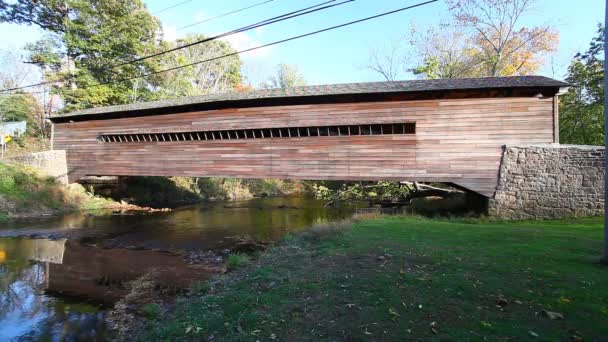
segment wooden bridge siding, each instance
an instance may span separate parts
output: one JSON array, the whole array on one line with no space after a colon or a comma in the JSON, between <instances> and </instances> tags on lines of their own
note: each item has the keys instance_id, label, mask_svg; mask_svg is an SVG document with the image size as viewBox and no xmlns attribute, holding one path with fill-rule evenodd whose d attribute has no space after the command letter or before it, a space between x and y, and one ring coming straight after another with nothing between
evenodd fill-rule
<instances>
[{"instance_id":1,"label":"wooden bridge siding","mask_svg":"<svg viewBox=\"0 0 608 342\"><path fill-rule=\"evenodd\" d=\"M461 99L287 106L229 109L140 117L55 124L55 149L66 149L72 181L84 175L214 176L223 177L360 180L408 180L452 182L489 196L494 193L501 156L501 146L507 144L553 143L553 98L506 97L505 98ZM416 121L416 135L386 136L315 137L304 138L135 143L99 143L96 138L101 134L171 132L203 130L312 126L323 125L389 123Z\"/></svg>"}]
</instances>

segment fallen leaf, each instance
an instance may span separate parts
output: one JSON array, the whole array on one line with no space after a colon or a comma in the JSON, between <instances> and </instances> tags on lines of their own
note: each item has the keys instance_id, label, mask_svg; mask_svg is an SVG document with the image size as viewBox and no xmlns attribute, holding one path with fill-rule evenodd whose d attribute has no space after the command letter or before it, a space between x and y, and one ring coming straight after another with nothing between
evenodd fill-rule
<instances>
[{"instance_id":1,"label":"fallen leaf","mask_svg":"<svg viewBox=\"0 0 608 342\"><path fill-rule=\"evenodd\" d=\"M532 331L528 331L529 335L536 338L540 336L536 333Z\"/></svg>"},{"instance_id":2,"label":"fallen leaf","mask_svg":"<svg viewBox=\"0 0 608 342\"><path fill-rule=\"evenodd\" d=\"M400 313L399 315L393 308L391 308L387 311L389 311L389 314L400 317Z\"/></svg>"},{"instance_id":3,"label":"fallen leaf","mask_svg":"<svg viewBox=\"0 0 608 342\"><path fill-rule=\"evenodd\" d=\"M481 321L481 325L485 327L492 327L492 324L484 321Z\"/></svg>"},{"instance_id":4,"label":"fallen leaf","mask_svg":"<svg viewBox=\"0 0 608 342\"><path fill-rule=\"evenodd\" d=\"M568 298L564 297L560 297L559 301L563 303L571 303L572 300Z\"/></svg>"}]
</instances>

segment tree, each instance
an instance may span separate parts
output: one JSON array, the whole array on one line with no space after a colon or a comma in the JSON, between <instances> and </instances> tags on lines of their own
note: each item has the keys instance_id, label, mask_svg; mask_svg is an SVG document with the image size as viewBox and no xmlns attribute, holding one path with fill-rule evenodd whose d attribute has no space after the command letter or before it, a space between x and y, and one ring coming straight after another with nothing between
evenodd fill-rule
<instances>
[{"instance_id":1,"label":"tree","mask_svg":"<svg viewBox=\"0 0 608 342\"><path fill-rule=\"evenodd\" d=\"M16 93L14 94L4 94L0 95L0 122L22 121L26 121L27 125L27 134L33 136L44 137L46 132L47 125L44 121L44 113L37 99L30 94L26 93Z\"/></svg>"},{"instance_id":2,"label":"tree","mask_svg":"<svg viewBox=\"0 0 608 342\"><path fill-rule=\"evenodd\" d=\"M402 51L403 47L397 42L393 42L387 47L377 48L371 48L368 63L365 68L370 70L379 74L387 81L394 81L400 78L402 72L406 71L407 59Z\"/></svg>"},{"instance_id":3,"label":"tree","mask_svg":"<svg viewBox=\"0 0 608 342\"><path fill-rule=\"evenodd\" d=\"M603 53L604 43L604 29L602 25L598 25L597 37L593 38L587 51L583 53L576 54L568 69L567 82L573 85L561 98L560 139L562 143L575 144L600 145L604 144L604 65Z\"/></svg>"},{"instance_id":4,"label":"tree","mask_svg":"<svg viewBox=\"0 0 608 342\"><path fill-rule=\"evenodd\" d=\"M418 53L419 63L409 70L415 74L431 79L474 77L476 67L475 52L472 46L470 37L461 28L446 24L442 24L439 29L431 28L417 35L416 29L412 30L412 37L410 43Z\"/></svg>"},{"instance_id":5,"label":"tree","mask_svg":"<svg viewBox=\"0 0 608 342\"><path fill-rule=\"evenodd\" d=\"M231 57L223 58L187 67L168 73L159 74L154 82L156 86L155 91L155 97L160 99L165 98L210 94L235 89L241 85L242 81L241 68L242 62L237 54ZM205 43L192 46L163 56L160 62L162 69L166 69L178 67L224 55L237 52L227 41L214 40ZM166 42L162 44L162 49L168 49L205 39L204 35L195 35L172 42Z\"/></svg>"},{"instance_id":6,"label":"tree","mask_svg":"<svg viewBox=\"0 0 608 342\"><path fill-rule=\"evenodd\" d=\"M30 93L23 91L11 94L7 93L0 94L0 122L17 121L27 121L27 134L35 136L45 136L47 125L44 120L46 116L41 104L45 102L40 99L42 98ZM3 49L0 53L0 88L3 89L21 86L36 81L31 75L36 75L35 68L21 63L18 55L13 51Z\"/></svg>"},{"instance_id":7,"label":"tree","mask_svg":"<svg viewBox=\"0 0 608 342\"><path fill-rule=\"evenodd\" d=\"M279 88L288 88L301 86L305 86L306 82L303 76L301 75L296 66L295 66L282 63L277 66L276 71L276 75L270 77L268 81L260 86L262 88L266 89Z\"/></svg>"},{"instance_id":8,"label":"tree","mask_svg":"<svg viewBox=\"0 0 608 342\"><path fill-rule=\"evenodd\" d=\"M472 30L472 47L475 51L475 55L477 70L473 73L482 76L504 76L534 74L543 63L543 58L547 53L555 51L558 40L558 33L548 26L542 26L530 28L521 26L520 22L523 16L530 12L536 0L448 0L452 14L457 24Z\"/></svg>"},{"instance_id":9,"label":"tree","mask_svg":"<svg viewBox=\"0 0 608 342\"><path fill-rule=\"evenodd\" d=\"M46 31L47 35L43 40L28 46L30 53L30 62L40 67L44 71L46 80L56 80L54 91L64 99L65 111L95 106L126 103L152 96L146 82L137 82L131 78L156 69L157 63L149 60L135 64L126 64L116 67L110 66L156 51L156 37L160 27L158 20L149 13L141 0L18 0L14 2L0 0L0 22L35 25Z\"/></svg>"},{"instance_id":10,"label":"tree","mask_svg":"<svg viewBox=\"0 0 608 342\"><path fill-rule=\"evenodd\" d=\"M520 20L530 11L535 0L448 0L452 18L436 27L420 32L414 28L406 38L402 40L402 45L406 47L404 55L414 56L412 63L405 65L405 69L423 78L452 78L527 75L536 73L542 65L546 56L555 51L558 41L558 33L548 26L541 26L529 28L522 25ZM404 61L404 57L394 56L394 46L378 59L376 51L371 54L372 61L383 61L383 68L376 67L379 63L371 63L368 67L386 78L387 70L394 70L387 61Z\"/></svg>"}]
</instances>

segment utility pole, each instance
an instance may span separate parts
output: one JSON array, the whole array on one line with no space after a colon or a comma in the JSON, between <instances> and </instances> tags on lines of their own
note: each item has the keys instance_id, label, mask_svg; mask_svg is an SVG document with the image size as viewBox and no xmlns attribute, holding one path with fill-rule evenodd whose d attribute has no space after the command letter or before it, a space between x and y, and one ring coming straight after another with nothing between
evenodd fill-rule
<instances>
[{"instance_id":1,"label":"utility pole","mask_svg":"<svg viewBox=\"0 0 608 342\"><path fill-rule=\"evenodd\" d=\"M604 195L604 248L603 252L602 263L608 265L608 206L607 208L608 200L608 179L607 175L608 165L608 84L607 80L608 72L608 62L607 58L608 54L608 0L606 0L605 14L604 35L604 91L605 99L604 103L605 125L605 129L604 133L605 137L605 158Z\"/></svg>"}]
</instances>

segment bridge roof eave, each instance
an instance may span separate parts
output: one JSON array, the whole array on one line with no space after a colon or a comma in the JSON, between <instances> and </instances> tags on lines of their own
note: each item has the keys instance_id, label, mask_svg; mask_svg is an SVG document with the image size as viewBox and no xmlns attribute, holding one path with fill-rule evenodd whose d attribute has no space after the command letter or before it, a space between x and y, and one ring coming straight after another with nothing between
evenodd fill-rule
<instances>
[{"instance_id":1,"label":"bridge roof eave","mask_svg":"<svg viewBox=\"0 0 608 342\"><path fill-rule=\"evenodd\" d=\"M359 83L307 86L282 89L259 90L248 92L231 92L220 94L179 98L148 102L100 107L80 110L57 116L50 119L54 123L108 119L114 118L166 114L189 111L241 107L334 103L347 102L372 102L384 99L395 99L397 95L402 96L409 96L414 99L423 99L444 96L448 93L471 93L470 97L475 97L474 92L485 91L525 89L530 90L550 90L550 95L559 95L561 89L568 87L568 83L541 76L518 76L516 77L497 77L431 80L419 80Z\"/></svg>"}]
</instances>

